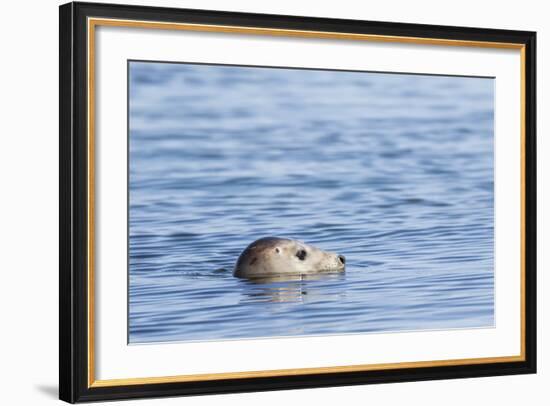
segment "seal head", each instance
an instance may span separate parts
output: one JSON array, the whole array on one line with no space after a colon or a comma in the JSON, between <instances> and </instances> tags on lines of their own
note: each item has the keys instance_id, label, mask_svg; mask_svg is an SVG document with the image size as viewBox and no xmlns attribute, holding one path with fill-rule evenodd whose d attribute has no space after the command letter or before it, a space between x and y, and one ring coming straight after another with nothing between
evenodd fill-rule
<instances>
[{"instance_id":1,"label":"seal head","mask_svg":"<svg viewBox=\"0 0 550 406\"><path fill-rule=\"evenodd\" d=\"M315 247L293 239L273 237L265 237L251 243L240 255L234 269L234 276L242 278L262 278L280 276L344 272L345 268L345 257L331 252L327 252Z\"/></svg>"}]
</instances>

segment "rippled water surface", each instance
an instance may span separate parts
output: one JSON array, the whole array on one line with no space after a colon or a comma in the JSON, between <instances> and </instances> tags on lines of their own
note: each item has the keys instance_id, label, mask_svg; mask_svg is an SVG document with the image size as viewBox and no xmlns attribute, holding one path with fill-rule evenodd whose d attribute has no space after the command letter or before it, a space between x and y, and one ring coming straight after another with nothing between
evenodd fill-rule
<instances>
[{"instance_id":1,"label":"rippled water surface","mask_svg":"<svg viewBox=\"0 0 550 406\"><path fill-rule=\"evenodd\" d=\"M493 79L159 63L130 62L129 109L129 228L130 236L129 289L129 341L134 343L457 328L492 327L494 322L493 235ZM269 235L292 237L347 256L347 273L322 278L258 283L234 278L231 271L240 252L253 240Z\"/></svg>"}]
</instances>

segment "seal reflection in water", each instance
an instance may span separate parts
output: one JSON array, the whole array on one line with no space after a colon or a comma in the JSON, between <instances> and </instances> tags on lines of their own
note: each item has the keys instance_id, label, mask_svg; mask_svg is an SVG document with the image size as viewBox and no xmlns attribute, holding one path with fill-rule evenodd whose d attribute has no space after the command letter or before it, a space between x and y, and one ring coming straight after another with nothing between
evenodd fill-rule
<instances>
[{"instance_id":1,"label":"seal reflection in water","mask_svg":"<svg viewBox=\"0 0 550 406\"><path fill-rule=\"evenodd\" d=\"M326 252L305 243L287 238L265 237L251 243L240 255L234 269L234 276L241 278L272 278L296 275L312 275L316 274L344 272L345 268L345 257L336 253Z\"/></svg>"},{"instance_id":2,"label":"seal reflection in water","mask_svg":"<svg viewBox=\"0 0 550 406\"><path fill-rule=\"evenodd\" d=\"M282 303L299 302L303 303L324 301L329 300L342 300L347 293L338 287L338 281L342 281L345 275L344 271L336 273L323 273L299 275L283 275L277 276L252 278L246 279L247 289L243 289L243 295L241 302L251 303L264 302L272 302ZM337 284L332 284L330 289L326 291L326 286L309 283L318 281L325 282L330 280L335 281Z\"/></svg>"}]
</instances>

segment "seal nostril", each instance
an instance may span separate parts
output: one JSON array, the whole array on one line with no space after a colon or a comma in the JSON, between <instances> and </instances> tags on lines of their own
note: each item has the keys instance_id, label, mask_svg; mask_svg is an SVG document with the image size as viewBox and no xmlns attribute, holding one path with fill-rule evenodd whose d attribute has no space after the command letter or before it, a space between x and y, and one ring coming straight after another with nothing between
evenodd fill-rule
<instances>
[{"instance_id":1,"label":"seal nostril","mask_svg":"<svg viewBox=\"0 0 550 406\"><path fill-rule=\"evenodd\" d=\"M345 260L346 261L344 256L342 255L338 255L338 260L343 264L345 264Z\"/></svg>"}]
</instances>

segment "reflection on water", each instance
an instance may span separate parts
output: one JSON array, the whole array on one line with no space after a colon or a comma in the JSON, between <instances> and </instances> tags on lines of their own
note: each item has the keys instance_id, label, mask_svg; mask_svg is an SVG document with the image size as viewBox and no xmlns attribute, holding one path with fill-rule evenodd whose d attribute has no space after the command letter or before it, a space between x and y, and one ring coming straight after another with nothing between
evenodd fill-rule
<instances>
[{"instance_id":1,"label":"reflection on water","mask_svg":"<svg viewBox=\"0 0 550 406\"><path fill-rule=\"evenodd\" d=\"M494 325L493 231L493 79L489 79L173 64L130 62L129 265L129 326L131 343L189 340L211 340L282 336L481 327ZM346 256L346 273L303 278L255 280L233 278L231 271L241 251L252 241L270 235L298 239Z\"/></svg>"},{"instance_id":2,"label":"reflection on water","mask_svg":"<svg viewBox=\"0 0 550 406\"><path fill-rule=\"evenodd\" d=\"M313 302L320 297L329 298L343 297L344 293L343 286L335 291L329 292L321 285L316 286L311 282L318 281L330 281L334 282L337 279L343 280L346 274L325 274L323 275L288 275L276 277L266 277L244 280L247 286L241 303L260 302L303 302L301 303Z\"/></svg>"}]
</instances>

